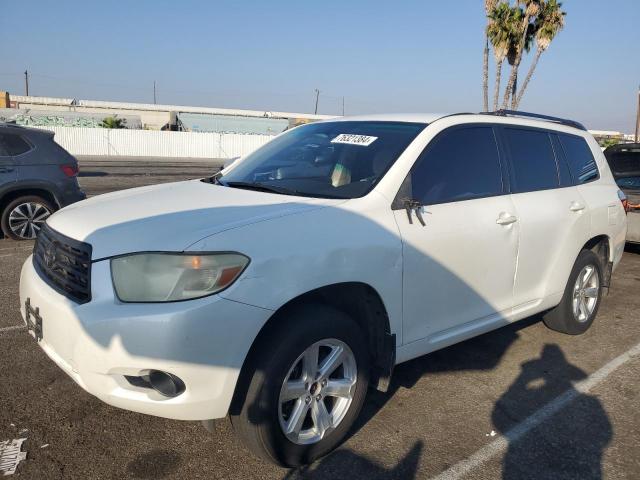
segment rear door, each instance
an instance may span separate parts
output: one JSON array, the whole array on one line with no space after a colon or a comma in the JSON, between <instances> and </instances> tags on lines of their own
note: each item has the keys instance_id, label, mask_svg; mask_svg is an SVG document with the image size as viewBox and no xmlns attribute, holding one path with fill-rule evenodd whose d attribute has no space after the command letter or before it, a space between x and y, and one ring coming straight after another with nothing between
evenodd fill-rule
<instances>
[{"instance_id":1,"label":"rear door","mask_svg":"<svg viewBox=\"0 0 640 480\"><path fill-rule=\"evenodd\" d=\"M590 230L589 210L578 189L574 186L567 166L562 157L556 155L556 151L560 148L553 132L541 129L517 126L505 126L500 129L509 160L511 195L519 219L520 233L517 265L514 289L514 314L533 308L546 296L563 293L568 276L580 247L587 241Z\"/></svg>"},{"instance_id":2,"label":"rear door","mask_svg":"<svg viewBox=\"0 0 640 480\"><path fill-rule=\"evenodd\" d=\"M0 131L0 192L9 189L13 183L17 181L17 171L14 159L12 153L14 149L13 144L14 136Z\"/></svg>"},{"instance_id":3,"label":"rear door","mask_svg":"<svg viewBox=\"0 0 640 480\"><path fill-rule=\"evenodd\" d=\"M444 130L430 142L416 161L394 203L394 215L403 240L403 344L426 338L435 343L470 335L481 325L488 325L508 315L513 299L512 293L518 240L518 223L505 180L505 176L493 127L486 124L454 127ZM407 210L403 202L407 197L422 206L418 209L424 221L423 226L415 210Z\"/></svg>"}]
</instances>

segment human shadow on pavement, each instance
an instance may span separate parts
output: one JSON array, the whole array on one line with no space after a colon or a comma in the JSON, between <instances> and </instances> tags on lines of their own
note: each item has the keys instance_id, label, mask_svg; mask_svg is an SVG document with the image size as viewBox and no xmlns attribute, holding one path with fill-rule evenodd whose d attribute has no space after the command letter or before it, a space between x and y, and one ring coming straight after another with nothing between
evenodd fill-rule
<instances>
[{"instance_id":1,"label":"human shadow on pavement","mask_svg":"<svg viewBox=\"0 0 640 480\"><path fill-rule=\"evenodd\" d=\"M534 316L516 323L401 364L395 368L387 393L370 389L362 410L347 438L353 436L373 418L394 396L400 388L412 388L425 375L458 371L478 371L493 370L511 345L518 337L518 331L540 321L540 316ZM418 439L411 450L392 469L386 469L372 460L343 447L311 465L300 469L291 470L282 480L298 480L339 479L343 478L402 479L410 480L418 477L419 460L424 451L424 443Z\"/></svg>"},{"instance_id":2,"label":"human shadow on pavement","mask_svg":"<svg viewBox=\"0 0 640 480\"><path fill-rule=\"evenodd\" d=\"M338 480L345 479L363 478L381 480L389 480L394 479L411 480L416 478L421 454L423 449L422 441L416 441L412 448L394 467L389 469L379 465L368 459L351 451L344 449L339 450L312 465L289 471L282 480L301 480L330 479Z\"/></svg>"},{"instance_id":3,"label":"human shadow on pavement","mask_svg":"<svg viewBox=\"0 0 640 480\"><path fill-rule=\"evenodd\" d=\"M562 350L556 344L546 344L543 349L540 357L521 364L520 375L496 403L492 415L492 420L497 430L507 438L509 446L503 461L503 478L508 480L519 479L602 479L602 457L605 449L612 437L612 426L602 405L596 397L576 391L572 383L588 377L584 371L568 362ZM576 394L575 398L544 422L534 427L522 436L514 428L558 397L572 391Z\"/></svg>"}]
</instances>

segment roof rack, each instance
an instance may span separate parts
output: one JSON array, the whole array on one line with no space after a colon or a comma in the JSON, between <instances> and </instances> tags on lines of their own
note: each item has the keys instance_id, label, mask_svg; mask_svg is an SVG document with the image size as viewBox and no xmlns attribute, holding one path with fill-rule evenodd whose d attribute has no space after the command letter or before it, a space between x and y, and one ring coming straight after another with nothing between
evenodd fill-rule
<instances>
[{"instance_id":1,"label":"roof rack","mask_svg":"<svg viewBox=\"0 0 640 480\"><path fill-rule=\"evenodd\" d=\"M551 116L527 112L511 110L501 110L503 109L492 112L481 112L481 114L489 115L504 116L510 116L530 118L538 119L552 122L576 128L582 130L586 131L587 129L579 122L567 119Z\"/></svg>"}]
</instances>

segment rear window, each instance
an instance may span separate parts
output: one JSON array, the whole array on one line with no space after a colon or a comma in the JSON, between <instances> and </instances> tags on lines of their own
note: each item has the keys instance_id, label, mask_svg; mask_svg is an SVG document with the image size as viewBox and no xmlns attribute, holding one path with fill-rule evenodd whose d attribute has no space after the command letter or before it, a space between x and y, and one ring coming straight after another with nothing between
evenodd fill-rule
<instances>
[{"instance_id":1,"label":"rear window","mask_svg":"<svg viewBox=\"0 0 640 480\"><path fill-rule=\"evenodd\" d=\"M14 156L22 154L28 152L32 147L21 137L19 135L3 133L0 133L0 156Z\"/></svg>"},{"instance_id":2,"label":"rear window","mask_svg":"<svg viewBox=\"0 0 640 480\"><path fill-rule=\"evenodd\" d=\"M565 156L565 158L570 170L575 184L582 184L599 178L599 172L594 158L590 148L584 138L576 136L563 134L558 134Z\"/></svg>"},{"instance_id":3,"label":"rear window","mask_svg":"<svg viewBox=\"0 0 640 480\"><path fill-rule=\"evenodd\" d=\"M520 193L555 188L559 186L558 170L549 134L543 131L512 128L505 128L504 131L511 158L511 189L513 193Z\"/></svg>"}]
</instances>

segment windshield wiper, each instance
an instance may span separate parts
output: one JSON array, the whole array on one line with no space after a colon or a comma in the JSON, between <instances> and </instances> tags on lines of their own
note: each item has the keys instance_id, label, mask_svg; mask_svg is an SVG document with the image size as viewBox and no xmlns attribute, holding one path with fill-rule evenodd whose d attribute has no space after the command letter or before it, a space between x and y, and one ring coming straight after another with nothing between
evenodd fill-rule
<instances>
[{"instance_id":1,"label":"windshield wiper","mask_svg":"<svg viewBox=\"0 0 640 480\"><path fill-rule=\"evenodd\" d=\"M299 195L299 192L296 190L288 189L284 187L280 187L271 185L267 185L262 183L237 181L223 182L217 179L218 183L224 186L235 188L240 188L259 191L289 195Z\"/></svg>"}]
</instances>

